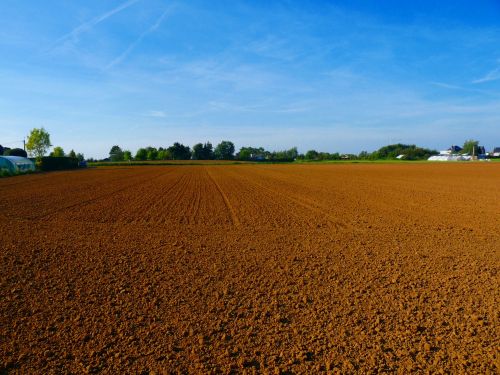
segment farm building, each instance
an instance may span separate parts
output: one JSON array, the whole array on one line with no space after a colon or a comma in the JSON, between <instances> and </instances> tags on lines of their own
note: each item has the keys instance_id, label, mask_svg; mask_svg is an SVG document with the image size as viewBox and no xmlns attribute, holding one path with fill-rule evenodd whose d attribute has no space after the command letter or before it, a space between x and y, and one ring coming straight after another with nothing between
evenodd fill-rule
<instances>
[{"instance_id":1,"label":"farm building","mask_svg":"<svg viewBox=\"0 0 500 375\"><path fill-rule=\"evenodd\" d=\"M27 158L15 156L0 156L0 170L5 170L10 173L25 173L31 171L35 171L35 163Z\"/></svg>"},{"instance_id":2,"label":"farm building","mask_svg":"<svg viewBox=\"0 0 500 375\"><path fill-rule=\"evenodd\" d=\"M434 155L428 158L429 161L469 161L472 159L471 156L465 155L444 154L438 154L440 155Z\"/></svg>"}]
</instances>

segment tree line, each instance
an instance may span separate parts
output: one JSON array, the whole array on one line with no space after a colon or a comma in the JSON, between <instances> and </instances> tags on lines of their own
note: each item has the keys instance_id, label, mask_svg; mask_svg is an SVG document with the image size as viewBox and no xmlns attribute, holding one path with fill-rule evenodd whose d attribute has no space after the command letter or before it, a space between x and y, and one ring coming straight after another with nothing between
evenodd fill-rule
<instances>
[{"instance_id":1,"label":"tree line","mask_svg":"<svg viewBox=\"0 0 500 375\"><path fill-rule=\"evenodd\" d=\"M19 148L14 148L2 147L0 144L0 155L7 156L15 156L28 157L28 155L37 159L40 159L45 156L49 149L52 145L50 139L50 134L43 128L33 128L27 138L26 146L26 150ZM67 155L61 146L55 146L49 156L52 157L67 157L76 159L81 162L85 160L83 153L77 153L72 149Z\"/></svg>"},{"instance_id":2,"label":"tree line","mask_svg":"<svg viewBox=\"0 0 500 375\"><path fill-rule=\"evenodd\" d=\"M146 147L138 149L134 156L130 150L123 150L119 145L113 145L109 153L109 158L105 159L113 162L126 161L185 160L231 160L281 162L298 160L311 161L336 160L369 160L394 159L402 154L405 160L423 160L439 152L414 145L396 144L385 146L371 153L364 151L358 154L346 154L322 152L310 150L303 154L299 153L296 147L279 151L269 151L261 147L241 147L239 151L235 153L235 147L232 141L222 141L214 148L210 142L196 144L191 148L178 142L167 148Z\"/></svg>"},{"instance_id":3,"label":"tree line","mask_svg":"<svg viewBox=\"0 0 500 375\"><path fill-rule=\"evenodd\" d=\"M430 156L438 154L438 151L429 149L427 148L419 147L413 144L410 145L398 143L381 147L381 148L371 153L366 152L368 151L363 151L358 155L358 159L365 160L380 160L395 159L399 157L406 160L427 160Z\"/></svg>"},{"instance_id":4,"label":"tree line","mask_svg":"<svg viewBox=\"0 0 500 375\"><path fill-rule=\"evenodd\" d=\"M121 146L116 145L112 146L109 153L109 160L113 162L134 160L138 161L153 160L230 160L234 159L235 145L229 141L222 141L214 148L210 142L196 144L191 148L178 142L166 148L162 147L157 148L151 146L143 148L139 148L134 156L130 150L122 150Z\"/></svg>"},{"instance_id":5,"label":"tree line","mask_svg":"<svg viewBox=\"0 0 500 375\"><path fill-rule=\"evenodd\" d=\"M439 153L435 150L421 147L411 144L403 144L399 143L384 146L373 152L362 151L358 154L347 154L320 152L313 149L303 154L299 153L296 147L280 151L269 151L261 147L255 147L243 146L237 153L233 142L225 140L213 147L212 142L197 143L192 148L177 142L166 148L161 147L157 148L151 146L138 149L134 156L130 150L123 150L119 145L114 145L109 152L109 158L105 159L115 162L119 161L174 160L232 160L255 161L292 161L297 160L314 161L347 159L354 160L377 160L401 158L407 160L424 160ZM27 140L26 148L30 156L39 159L45 155L51 146L49 133L43 128L34 128L30 133ZM51 157L65 157L74 158L80 161L86 160L84 155L71 150L67 155L61 146L55 146L50 154ZM459 148L461 153L484 153L484 147L479 146L478 140L469 139L464 142L463 147ZM0 155L22 156L27 157L27 151L17 148L9 149L0 145ZM90 161L95 161L91 157Z\"/></svg>"},{"instance_id":6,"label":"tree line","mask_svg":"<svg viewBox=\"0 0 500 375\"><path fill-rule=\"evenodd\" d=\"M130 150L123 150L120 146L116 145L112 146L109 153L109 158L105 159L114 162L124 161L169 160L233 160L256 161L291 161L296 160L299 155L296 146L288 150L278 151L268 151L263 148L243 147L236 153L233 141L222 141L215 147L209 142L196 144L191 148L176 141L172 146L166 148L147 147L138 149L134 156ZM88 161L94 161L93 159Z\"/></svg>"}]
</instances>

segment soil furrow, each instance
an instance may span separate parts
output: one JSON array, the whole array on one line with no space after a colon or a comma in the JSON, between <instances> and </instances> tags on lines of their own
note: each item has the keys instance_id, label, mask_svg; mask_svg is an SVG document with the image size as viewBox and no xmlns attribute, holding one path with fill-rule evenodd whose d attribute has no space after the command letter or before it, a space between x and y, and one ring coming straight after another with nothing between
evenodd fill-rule
<instances>
[{"instance_id":1,"label":"soil furrow","mask_svg":"<svg viewBox=\"0 0 500 375\"><path fill-rule=\"evenodd\" d=\"M217 189L223 199L226 206L231 216L233 224L237 227L241 225L241 224L236 213L227 196L221 188L220 186L211 174L209 170L207 168L206 172L208 176Z\"/></svg>"},{"instance_id":2,"label":"soil furrow","mask_svg":"<svg viewBox=\"0 0 500 375\"><path fill-rule=\"evenodd\" d=\"M0 373L443 373L498 374L498 344L500 340L500 264L499 201L500 164L372 164L165 166L87 170L82 173L60 172L19 178L11 187L9 179L0 180Z\"/></svg>"}]
</instances>

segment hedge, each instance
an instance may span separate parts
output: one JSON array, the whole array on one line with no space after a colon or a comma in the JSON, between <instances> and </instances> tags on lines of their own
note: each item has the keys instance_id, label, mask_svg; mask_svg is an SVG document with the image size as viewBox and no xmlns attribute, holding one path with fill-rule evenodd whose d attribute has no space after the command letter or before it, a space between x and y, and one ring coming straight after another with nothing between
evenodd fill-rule
<instances>
[{"instance_id":1,"label":"hedge","mask_svg":"<svg viewBox=\"0 0 500 375\"><path fill-rule=\"evenodd\" d=\"M65 157L52 157L42 157L38 165L41 170L44 171L62 170L69 169L74 169L78 168L78 164L79 162L77 158Z\"/></svg>"}]
</instances>

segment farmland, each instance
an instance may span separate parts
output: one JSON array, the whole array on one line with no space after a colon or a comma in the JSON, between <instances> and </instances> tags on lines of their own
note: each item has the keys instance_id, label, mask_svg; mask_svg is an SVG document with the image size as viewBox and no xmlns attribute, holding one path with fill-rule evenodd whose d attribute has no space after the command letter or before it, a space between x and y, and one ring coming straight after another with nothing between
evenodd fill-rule
<instances>
[{"instance_id":1,"label":"farmland","mask_svg":"<svg viewBox=\"0 0 500 375\"><path fill-rule=\"evenodd\" d=\"M192 165L94 168L87 170L38 174L0 180L0 373L112 373L183 372L219 373L252 371L277 373L411 371L499 373L499 362L500 164L396 164Z\"/></svg>"}]
</instances>

